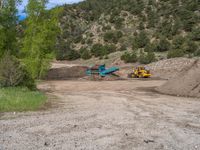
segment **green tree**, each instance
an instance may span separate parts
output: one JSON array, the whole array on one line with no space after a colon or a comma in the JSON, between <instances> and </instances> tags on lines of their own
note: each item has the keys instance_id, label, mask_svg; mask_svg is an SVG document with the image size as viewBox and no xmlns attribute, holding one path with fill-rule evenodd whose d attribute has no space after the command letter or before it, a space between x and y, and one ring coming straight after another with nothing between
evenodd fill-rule
<instances>
[{"instance_id":1,"label":"green tree","mask_svg":"<svg viewBox=\"0 0 200 150\"><path fill-rule=\"evenodd\" d=\"M158 45L157 50L161 52L166 51L168 51L170 47L171 44L170 43L166 38L162 37L160 40L159 44Z\"/></svg>"},{"instance_id":2,"label":"green tree","mask_svg":"<svg viewBox=\"0 0 200 150\"><path fill-rule=\"evenodd\" d=\"M152 43L149 43L145 46L144 51L146 52L153 51L151 52L157 51L158 47L158 43L156 41Z\"/></svg>"},{"instance_id":3,"label":"green tree","mask_svg":"<svg viewBox=\"0 0 200 150\"><path fill-rule=\"evenodd\" d=\"M183 48L186 53L195 53L193 52L197 51L198 47L198 45L193 41L189 39L188 40L187 39L185 43L184 41Z\"/></svg>"},{"instance_id":4,"label":"green tree","mask_svg":"<svg viewBox=\"0 0 200 150\"><path fill-rule=\"evenodd\" d=\"M144 31L141 31L135 38L133 45L133 48L143 48L144 47L148 44L150 40L149 39Z\"/></svg>"},{"instance_id":5,"label":"green tree","mask_svg":"<svg viewBox=\"0 0 200 150\"><path fill-rule=\"evenodd\" d=\"M17 0L9 0L5 1L1 1L0 16L0 57L2 57L5 52L8 51L12 55L17 55L18 51L17 44L16 31L17 33L16 28L18 19L17 16L17 12L16 5L20 2Z\"/></svg>"},{"instance_id":6,"label":"green tree","mask_svg":"<svg viewBox=\"0 0 200 150\"><path fill-rule=\"evenodd\" d=\"M85 49L84 50L81 55L81 58L85 60L87 60L91 58L92 57L89 51L90 50Z\"/></svg>"},{"instance_id":7,"label":"green tree","mask_svg":"<svg viewBox=\"0 0 200 150\"><path fill-rule=\"evenodd\" d=\"M147 54L143 52L145 51L141 50L140 52L139 59L138 59L141 64L148 64L152 62L156 61L155 55L154 52L150 51L147 52Z\"/></svg>"},{"instance_id":8,"label":"green tree","mask_svg":"<svg viewBox=\"0 0 200 150\"><path fill-rule=\"evenodd\" d=\"M192 33L192 39L196 41L200 41L200 27L196 28L193 28Z\"/></svg>"},{"instance_id":9,"label":"green tree","mask_svg":"<svg viewBox=\"0 0 200 150\"><path fill-rule=\"evenodd\" d=\"M29 0L26 10L28 17L26 21L26 28L24 37L23 41L23 54L24 58L23 60L26 67L28 71L34 79L39 78L43 76L50 66L50 61L52 60L54 53L57 34L59 32L57 16L59 12L59 8L47 13L46 9L45 11L45 6L47 2L46 0L34 1L36 0Z\"/></svg>"}]
</instances>

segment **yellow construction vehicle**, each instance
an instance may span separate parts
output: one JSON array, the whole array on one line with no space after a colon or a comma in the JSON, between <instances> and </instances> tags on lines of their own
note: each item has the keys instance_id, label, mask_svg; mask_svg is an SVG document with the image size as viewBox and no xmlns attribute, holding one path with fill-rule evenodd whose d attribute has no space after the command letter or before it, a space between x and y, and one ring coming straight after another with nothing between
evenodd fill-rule
<instances>
[{"instance_id":1,"label":"yellow construction vehicle","mask_svg":"<svg viewBox=\"0 0 200 150\"><path fill-rule=\"evenodd\" d=\"M145 67L141 66L138 67L134 68L133 67L133 72L128 75L129 78L147 78L151 77L151 75L150 70Z\"/></svg>"}]
</instances>

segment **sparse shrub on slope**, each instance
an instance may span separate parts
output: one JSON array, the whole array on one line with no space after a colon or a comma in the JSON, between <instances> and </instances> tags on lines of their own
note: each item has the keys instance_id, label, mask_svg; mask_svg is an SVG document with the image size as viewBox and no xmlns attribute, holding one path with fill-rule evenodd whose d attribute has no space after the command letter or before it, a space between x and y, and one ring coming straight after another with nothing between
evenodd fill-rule
<instances>
[{"instance_id":1,"label":"sparse shrub on slope","mask_svg":"<svg viewBox=\"0 0 200 150\"><path fill-rule=\"evenodd\" d=\"M107 55L111 53L116 51L116 49L117 49L115 45L109 44L105 45L99 44L95 44L91 49L91 53L96 57L102 57Z\"/></svg>"},{"instance_id":2,"label":"sparse shrub on slope","mask_svg":"<svg viewBox=\"0 0 200 150\"><path fill-rule=\"evenodd\" d=\"M149 39L144 31L141 31L135 38L133 44L133 48L143 48L148 44L150 40Z\"/></svg>"},{"instance_id":3,"label":"sparse shrub on slope","mask_svg":"<svg viewBox=\"0 0 200 150\"><path fill-rule=\"evenodd\" d=\"M137 59L137 54L134 52L130 53L126 52L121 56L121 60L122 60L126 63L133 63L137 62L138 58Z\"/></svg>"},{"instance_id":4,"label":"sparse shrub on slope","mask_svg":"<svg viewBox=\"0 0 200 150\"><path fill-rule=\"evenodd\" d=\"M179 57L183 57L184 55L184 51L180 49L175 49L168 51L167 59L168 58L172 58Z\"/></svg>"},{"instance_id":5,"label":"sparse shrub on slope","mask_svg":"<svg viewBox=\"0 0 200 150\"><path fill-rule=\"evenodd\" d=\"M142 49L140 52L140 54L138 60L141 64L148 64L152 62L156 61L155 55L154 52L151 51L147 52L147 54L144 53Z\"/></svg>"},{"instance_id":6,"label":"sparse shrub on slope","mask_svg":"<svg viewBox=\"0 0 200 150\"><path fill-rule=\"evenodd\" d=\"M196 28L193 28L192 33L192 39L196 41L200 41L200 27Z\"/></svg>"},{"instance_id":7,"label":"sparse shrub on slope","mask_svg":"<svg viewBox=\"0 0 200 150\"><path fill-rule=\"evenodd\" d=\"M67 60L75 60L80 58L81 57L79 53L75 50L71 49L72 50L67 51L65 58Z\"/></svg>"},{"instance_id":8,"label":"sparse shrub on slope","mask_svg":"<svg viewBox=\"0 0 200 150\"><path fill-rule=\"evenodd\" d=\"M164 51L168 51L170 48L170 44L171 46L170 42L165 38L163 36L160 40L160 41L157 47L157 51L164 52Z\"/></svg>"},{"instance_id":9,"label":"sparse shrub on slope","mask_svg":"<svg viewBox=\"0 0 200 150\"><path fill-rule=\"evenodd\" d=\"M85 49L82 49L81 56L82 59L87 60L91 58L92 56L89 50Z\"/></svg>"},{"instance_id":10,"label":"sparse shrub on slope","mask_svg":"<svg viewBox=\"0 0 200 150\"><path fill-rule=\"evenodd\" d=\"M123 35L124 34L120 31L109 31L105 33L104 36L104 41L106 42L113 43L117 44L119 40Z\"/></svg>"},{"instance_id":11,"label":"sparse shrub on slope","mask_svg":"<svg viewBox=\"0 0 200 150\"><path fill-rule=\"evenodd\" d=\"M65 40L73 44L75 43L84 45L88 49L90 49L94 43L98 43L97 41L102 44L101 40L104 39L103 45L108 44L117 44L117 47L121 47L123 48L118 50L122 50L131 49L131 43L134 50L143 49L147 52L151 51L158 52L165 52L171 50L170 53L174 53L172 50L179 49L183 49L183 53L189 55L193 56L194 54L193 50L185 47L188 47L182 39L178 43L175 39L179 36L185 37L190 36L190 40L195 41L195 45L192 41L189 45L194 49L199 46L200 37L199 22L200 22L199 15L199 0L147 0L100 0L87 0L74 5L65 5L65 13L61 16L62 24L61 22L62 29L66 32L66 36ZM108 53L105 47L99 47L97 52L92 52L93 56L102 58ZM129 43L125 49L123 46L124 43ZM94 36L89 35L86 33L93 33ZM83 41L79 39L82 35ZM101 53L99 49L103 49ZM97 23L99 25L95 27ZM156 40L156 43L152 42ZM173 44L175 40L176 44Z\"/></svg>"}]
</instances>

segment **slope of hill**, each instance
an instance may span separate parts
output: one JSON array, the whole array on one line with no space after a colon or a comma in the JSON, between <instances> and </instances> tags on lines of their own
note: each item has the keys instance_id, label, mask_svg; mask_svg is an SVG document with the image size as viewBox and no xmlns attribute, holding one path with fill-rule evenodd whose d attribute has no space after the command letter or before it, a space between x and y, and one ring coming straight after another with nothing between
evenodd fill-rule
<instances>
[{"instance_id":1,"label":"slope of hill","mask_svg":"<svg viewBox=\"0 0 200 150\"><path fill-rule=\"evenodd\" d=\"M72 60L80 58L87 59L94 57L104 58L107 59L109 54L118 51L130 51L121 58L127 62L140 61L144 63L148 63L156 60L154 54L155 52L158 59L187 56L191 57L200 55L200 2L197 0L147 0L100 0L102 1L94 0L87 0L78 4L62 6L63 10L60 16L61 35L59 37L57 48L57 59L61 60L65 59L68 60ZM147 59L150 61L143 61Z\"/></svg>"}]
</instances>

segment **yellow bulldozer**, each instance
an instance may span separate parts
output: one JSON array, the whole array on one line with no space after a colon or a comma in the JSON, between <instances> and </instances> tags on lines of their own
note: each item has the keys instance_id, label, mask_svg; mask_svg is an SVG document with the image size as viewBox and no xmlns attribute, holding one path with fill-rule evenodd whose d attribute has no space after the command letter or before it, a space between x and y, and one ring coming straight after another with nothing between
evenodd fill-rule
<instances>
[{"instance_id":1,"label":"yellow bulldozer","mask_svg":"<svg viewBox=\"0 0 200 150\"><path fill-rule=\"evenodd\" d=\"M133 72L129 74L128 75L129 78L147 78L151 77L151 74L149 69L145 67L141 66L135 68L133 68Z\"/></svg>"}]
</instances>

